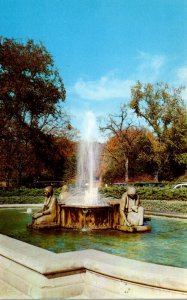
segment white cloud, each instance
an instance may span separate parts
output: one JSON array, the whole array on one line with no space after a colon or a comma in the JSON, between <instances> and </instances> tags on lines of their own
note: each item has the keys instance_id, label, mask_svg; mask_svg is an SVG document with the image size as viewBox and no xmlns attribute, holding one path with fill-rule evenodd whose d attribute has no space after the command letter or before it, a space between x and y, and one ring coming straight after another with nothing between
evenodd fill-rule
<instances>
[{"instance_id":1,"label":"white cloud","mask_svg":"<svg viewBox=\"0 0 187 300\"><path fill-rule=\"evenodd\" d=\"M113 76L104 76L99 79L94 81L86 81L82 79L79 79L75 84L73 88L73 90L80 98L90 100L105 100L117 98L121 98L123 99L130 96L130 91L131 87L136 83L134 81L129 79L125 80L117 78Z\"/></svg>"},{"instance_id":2,"label":"white cloud","mask_svg":"<svg viewBox=\"0 0 187 300\"><path fill-rule=\"evenodd\" d=\"M162 55L153 55L149 53L139 51L138 53L139 53L138 57L139 63L137 67L137 75L135 75L139 77L139 79L147 82L151 82L157 80L163 67L166 63L166 57Z\"/></svg>"},{"instance_id":3,"label":"white cloud","mask_svg":"<svg viewBox=\"0 0 187 300\"><path fill-rule=\"evenodd\" d=\"M166 63L166 57L162 55L154 55L144 52L138 51L138 62L137 66L127 78L120 78L112 72L99 78L96 80L91 80L87 81L82 78L78 79L77 81L71 89L71 93L72 92L82 99L88 100L94 100L98 101L101 100L118 99L122 99L129 98L131 93L131 88L136 82L138 80L145 82L153 82L158 80L161 71L163 67Z\"/></svg>"}]
</instances>

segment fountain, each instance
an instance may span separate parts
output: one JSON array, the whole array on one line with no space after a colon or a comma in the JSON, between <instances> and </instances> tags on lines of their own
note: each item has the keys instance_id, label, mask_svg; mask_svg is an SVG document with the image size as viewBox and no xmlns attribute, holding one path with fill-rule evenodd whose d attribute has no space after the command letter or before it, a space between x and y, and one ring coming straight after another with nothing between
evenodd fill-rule
<instances>
[{"instance_id":1,"label":"fountain","mask_svg":"<svg viewBox=\"0 0 187 300\"><path fill-rule=\"evenodd\" d=\"M100 229L104 229L113 228L115 221L115 216L113 207L100 199L100 196L98 192L98 187L99 183L96 179L96 174L99 168L99 158L100 152L99 145L94 139L93 133L96 131L96 123L94 115L92 112L87 112L85 116L84 129L84 135L83 140L79 143L78 156L77 179L75 190L67 200L64 205L61 205L61 226L67 228Z\"/></svg>"},{"instance_id":2,"label":"fountain","mask_svg":"<svg viewBox=\"0 0 187 300\"><path fill-rule=\"evenodd\" d=\"M124 205L116 201L108 203L102 200L98 192L99 181L95 179L99 169L100 155L100 150L99 143L96 142L93 135L96 130L96 123L94 115L92 112L87 112L85 117L84 130L84 137L79 145L78 154L77 180L76 187L73 192L69 193L68 194L65 188L64 191L60 197L64 201L60 201L57 206L57 200L54 199L53 192L49 186L46 190L45 188L45 193L48 198L44 201L44 210L33 215L33 223L28 227L39 229L59 227L66 228L87 230L88 229L115 229L132 232L137 231L149 231L152 227L143 225L143 221L140 224L135 222L131 227L125 215L123 211L126 209L126 204ZM133 202L132 207L133 207L138 199L136 194L134 199L129 196L133 196L129 192L126 196L128 203ZM137 212L131 212L130 214L138 215L138 209ZM65 191L66 195L65 200L63 194ZM51 216L49 216L49 211L51 211ZM138 207L139 211L142 207ZM143 220L143 212L141 220Z\"/></svg>"}]
</instances>

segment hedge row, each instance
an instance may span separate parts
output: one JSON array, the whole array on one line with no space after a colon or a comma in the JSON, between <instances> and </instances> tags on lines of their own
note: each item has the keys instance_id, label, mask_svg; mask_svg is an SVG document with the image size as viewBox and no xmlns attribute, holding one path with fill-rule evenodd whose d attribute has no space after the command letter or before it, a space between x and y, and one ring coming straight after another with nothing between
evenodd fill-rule
<instances>
[{"instance_id":1,"label":"hedge row","mask_svg":"<svg viewBox=\"0 0 187 300\"><path fill-rule=\"evenodd\" d=\"M43 189L33 189L23 188L21 189L17 189L9 191L0 190L0 204L25 203L43 203L44 199ZM138 187L137 191L140 197L141 201L146 200L152 200L157 201L155 200L166 201L187 201L187 189L181 189L175 190L168 188L154 188L146 187L142 188ZM110 197L119 199L126 190L126 187L104 187L100 189L100 193L104 194L106 197ZM56 188L55 195L58 196L61 190Z\"/></svg>"},{"instance_id":2,"label":"hedge row","mask_svg":"<svg viewBox=\"0 0 187 300\"><path fill-rule=\"evenodd\" d=\"M0 204L36 204L43 203L44 201L44 189L42 188L35 188L31 189L27 188L19 188L21 189L5 190L0 190ZM56 189L54 194L58 196L60 192L58 191L60 190Z\"/></svg>"},{"instance_id":3,"label":"hedge row","mask_svg":"<svg viewBox=\"0 0 187 300\"><path fill-rule=\"evenodd\" d=\"M139 195L142 200L164 200L171 201L169 200L186 201L187 199L187 189L173 189L166 187L168 188L156 188L144 187L140 187L136 189ZM100 193L104 194L107 197L111 197L119 199L126 190L126 188L124 187L104 187L100 189Z\"/></svg>"},{"instance_id":4,"label":"hedge row","mask_svg":"<svg viewBox=\"0 0 187 300\"><path fill-rule=\"evenodd\" d=\"M43 196L44 194L44 193L43 189L39 188L34 188L32 189L28 188L24 188L23 186L23 188L7 190L5 189L3 190L2 188L0 191L0 197L5 197L3 196L7 197L24 196Z\"/></svg>"},{"instance_id":5,"label":"hedge row","mask_svg":"<svg viewBox=\"0 0 187 300\"><path fill-rule=\"evenodd\" d=\"M137 188L137 191L140 197L141 203L145 210L172 213L172 212L179 213L187 214L187 190L183 189L177 190L173 190L169 188ZM118 199L121 198L122 194L126 191L126 188L122 187L108 187L106 188L101 188L100 191L106 197L110 197Z\"/></svg>"},{"instance_id":6,"label":"hedge row","mask_svg":"<svg viewBox=\"0 0 187 300\"><path fill-rule=\"evenodd\" d=\"M33 196L24 195L20 196L0 196L0 204L39 204L44 202L44 197L42 196Z\"/></svg>"}]
</instances>

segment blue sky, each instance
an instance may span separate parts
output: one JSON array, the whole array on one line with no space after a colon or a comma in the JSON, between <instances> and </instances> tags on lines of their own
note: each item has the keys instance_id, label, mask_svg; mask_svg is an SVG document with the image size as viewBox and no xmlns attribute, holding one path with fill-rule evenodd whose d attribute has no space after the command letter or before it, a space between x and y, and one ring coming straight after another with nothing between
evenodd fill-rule
<instances>
[{"instance_id":1,"label":"blue sky","mask_svg":"<svg viewBox=\"0 0 187 300\"><path fill-rule=\"evenodd\" d=\"M16 38L24 41L31 38L37 42L41 41L52 55L63 79L67 93L65 108L72 114L72 124L82 131L81 124L84 113L89 110L93 111L97 117L103 118L109 113L117 112L121 103L125 103L130 100L130 88L138 80L145 82L155 82L164 81L172 85L187 85L187 0L0 0L0 33L3 37ZM187 93L184 91L184 99L187 99Z\"/></svg>"}]
</instances>

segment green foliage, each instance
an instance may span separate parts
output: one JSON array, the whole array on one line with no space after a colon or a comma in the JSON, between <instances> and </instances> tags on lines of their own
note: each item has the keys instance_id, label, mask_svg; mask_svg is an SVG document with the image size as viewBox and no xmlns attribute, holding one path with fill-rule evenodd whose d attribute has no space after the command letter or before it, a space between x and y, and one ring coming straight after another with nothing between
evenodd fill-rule
<instances>
[{"instance_id":1,"label":"green foliage","mask_svg":"<svg viewBox=\"0 0 187 300\"><path fill-rule=\"evenodd\" d=\"M187 190L183 189L177 190L173 190L168 187L166 188L137 188L138 193L140 196L141 204L146 210L150 210L162 212L170 212L187 213ZM43 189L35 189L21 188L19 189L15 189L10 191L0 190L0 204L43 204L44 200ZM120 199L122 195L127 189L123 187L102 187L99 192L103 194L107 197L111 197L115 199ZM61 187L54 190L54 194L58 197L61 191Z\"/></svg>"},{"instance_id":2,"label":"green foliage","mask_svg":"<svg viewBox=\"0 0 187 300\"><path fill-rule=\"evenodd\" d=\"M34 189L26 188L22 187L22 188L10 190L0 190L0 204L32 204L43 203L44 201L44 189L42 188L32 188ZM59 188L54 190L54 194L58 197L59 193L61 192L61 188Z\"/></svg>"},{"instance_id":3,"label":"green foliage","mask_svg":"<svg viewBox=\"0 0 187 300\"><path fill-rule=\"evenodd\" d=\"M99 191L100 193L105 195L107 197L111 197L115 198L120 199L123 193L126 192L126 188L122 187L114 187L110 186L108 187L103 187L99 189Z\"/></svg>"},{"instance_id":4,"label":"green foliage","mask_svg":"<svg viewBox=\"0 0 187 300\"><path fill-rule=\"evenodd\" d=\"M40 204L44 202L44 197L40 196L32 196L24 195L20 195L18 196L0 196L0 204Z\"/></svg>"},{"instance_id":5,"label":"green foliage","mask_svg":"<svg viewBox=\"0 0 187 300\"><path fill-rule=\"evenodd\" d=\"M187 199L187 190L185 189L172 189L168 187L164 188L158 188L142 187L138 187L137 190L141 200L164 200L171 201L175 200L180 201L186 201ZM124 187L104 187L100 189L101 193L106 195L106 197L113 197L119 199L126 190L126 188Z\"/></svg>"},{"instance_id":6,"label":"green foliage","mask_svg":"<svg viewBox=\"0 0 187 300\"><path fill-rule=\"evenodd\" d=\"M162 142L163 138L166 138L162 135L175 124L175 127L180 121L179 117L184 107L184 104L181 97L181 88L175 89L177 88L171 88L166 84L162 83L158 83L154 85L149 83L144 85L140 82L136 82L138 83L133 87L131 91L132 95L132 99L130 105L130 106L135 112L139 117L143 117L147 122L151 126L158 137Z\"/></svg>"},{"instance_id":7,"label":"green foliage","mask_svg":"<svg viewBox=\"0 0 187 300\"><path fill-rule=\"evenodd\" d=\"M187 214L187 205L186 201L177 201L169 200L171 201L163 200L141 200L141 204L144 208L146 210L161 212L165 212L172 213L170 212L176 213L180 213Z\"/></svg>"},{"instance_id":8,"label":"green foliage","mask_svg":"<svg viewBox=\"0 0 187 300\"><path fill-rule=\"evenodd\" d=\"M138 81L131 91L131 99L130 106L134 111L138 117L143 118L152 129L156 137L156 141L152 139L152 145L153 153L152 160L156 167L156 171L155 173L156 177L161 176L167 178L173 173L174 176L179 176L175 170L182 171L182 163L184 172L185 168L187 147L187 120L186 116L187 112L183 101L181 95L182 88L171 88L166 84L162 83L158 83L154 85L150 84L143 84Z\"/></svg>"},{"instance_id":9,"label":"green foliage","mask_svg":"<svg viewBox=\"0 0 187 300\"><path fill-rule=\"evenodd\" d=\"M54 115L56 109L55 106L60 100L65 101L65 91L63 83L58 71L54 67L54 63L50 54L42 44L35 44L33 40L29 40L24 44L13 39L0 38L0 75L1 91L0 96L3 106L5 103L10 119L14 116L22 118L26 115L27 123L32 124L34 121L35 125L41 117L49 114Z\"/></svg>"},{"instance_id":10,"label":"green foliage","mask_svg":"<svg viewBox=\"0 0 187 300\"><path fill-rule=\"evenodd\" d=\"M139 194L142 199L157 200L164 200L171 201L175 200L180 201L186 201L187 199L187 190L185 189L172 189L165 187L167 188L152 188L154 189L146 188L138 188L137 190Z\"/></svg>"},{"instance_id":11,"label":"green foliage","mask_svg":"<svg viewBox=\"0 0 187 300\"><path fill-rule=\"evenodd\" d=\"M169 187L165 188L146 188L138 187L137 191L140 197L140 201L145 210L164 212L187 213L187 190L183 189L177 190L173 190ZM100 189L100 192L106 196L104 197L109 197L116 198L116 200L121 198L122 194L126 191L126 188L122 187L104 187Z\"/></svg>"},{"instance_id":12,"label":"green foliage","mask_svg":"<svg viewBox=\"0 0 187 300\"><path fill-rule=\"evenodd\" d=\"M0 37L0 136L1 140L0 149L0 156L1 162L0 177L8 182L13 179L17 182L17 186L21 186L23 178L28 178L28 181L41 175L46 174L56 179L63 176L63 172L65 161L65 156L57 147L55 138L59 135L63 136L73 129L70 124L69 118L64 111L62 105L65 100L66 93L62 79L57 69L55 68L53 58L42 43L35 44L33 40L29 40L24 43L17 40L4 38Z\"/></svg>"},{"instance_id":13,"label":"green foliage","mask_svg":"<svg viewBox=\"0 0 187 300\"><path fill-rule=\"evenodd\" d=\"M31 189L30 189L22 187L22 188L10 190L2 190L1 188L0 193L0 197L10 197L19 196L17 197L22 196L34 196L32 197L39 196L43 196L44 194L44 193L43 189L37 189L39 188Z\"/></svg>"}]
</instances>

